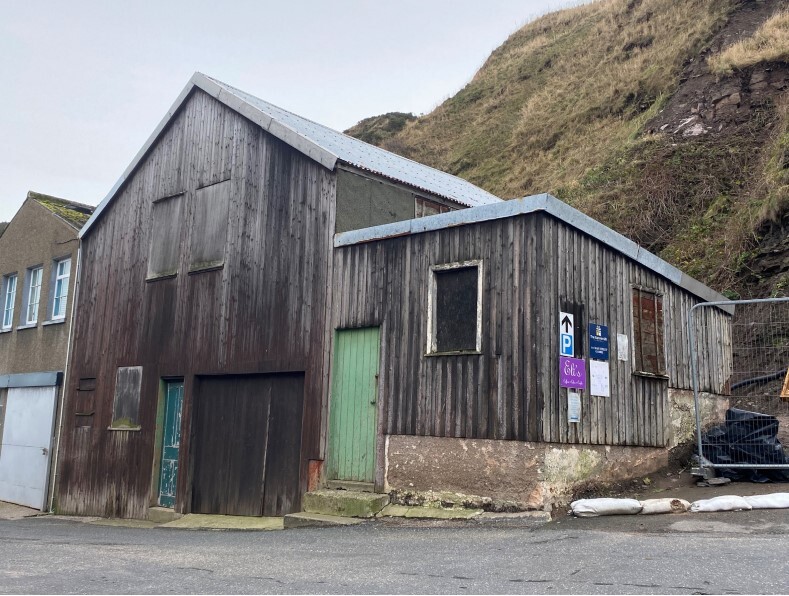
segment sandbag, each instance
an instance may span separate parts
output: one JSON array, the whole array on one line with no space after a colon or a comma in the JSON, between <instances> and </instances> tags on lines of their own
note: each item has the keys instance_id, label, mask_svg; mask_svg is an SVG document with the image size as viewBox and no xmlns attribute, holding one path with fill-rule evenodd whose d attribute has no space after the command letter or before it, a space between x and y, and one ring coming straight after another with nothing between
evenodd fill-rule
<instances>
[{"instance_id":1,"label":"sandbag","mask_svg":"<svg viewBox=\"0 0 789 596\"><path fill-rule=\"evenodd\" d=\"M604 498L597 498L595 499L583 499L575 501L571 503L571 508L574 515L580 517L592 517L610 515L637 514L642 510L640 501L634 499Z\"/></svg>"},{"instance_id":2,"label":"sandbag","mask_svg":"<svg viewBox=\"0 0 789 596\"><path fill-rule=\"evenodd\" d=\"M692 503L690 507L690 512L709 512L726 511L751 510L752 506L741 496L729 495L725 495L703 500L699 500Z\"/></svg>"},{"instance_id":3,"label":"sandbag","mask_svg":"<svg viewBox=\"0 0 789 596\"><path fill-rule=\"evenodd\" d=\"M658 499L650 499L641 501L642 509L640 513L644 515L674 513L686 513L690 507L690 503L686 500L674 498L660 498Z\"/></svg>"},{"instance_id":4,"label":"sandbag","mask_svg":"<svg viewBox=\"0 0 789 596\"><path fill-rule=\"evenodd\" d=\"M770 494L750 496L743 497L748 504L754 509L782 509L789 508L789 493L774 493Z\"/></svg>"}]
</instances>

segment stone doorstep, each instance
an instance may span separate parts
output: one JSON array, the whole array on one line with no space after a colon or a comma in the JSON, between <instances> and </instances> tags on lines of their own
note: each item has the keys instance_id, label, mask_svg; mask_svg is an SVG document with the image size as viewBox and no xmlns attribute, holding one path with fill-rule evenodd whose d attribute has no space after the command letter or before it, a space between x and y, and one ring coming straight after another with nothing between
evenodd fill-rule
<instances>
[{"instance_id":1,"label":"stone doorstep","mask_svg":"<svg viewBox=\"0 0 789 596\"><path fill-rule=\"evenodd\" d=\"M255 531L278 530L284 529L284 522L282 517L267 517L245 516L200 514L187 514L180 518L157 526L157 528L203 530L240 530Z\"/></svg>"},{"instance_id":2,"label":"stone doorstep","mask_svg":"<svg viewBox=\"0 0 789 596\"><path fill-rule=\"evenodd\" d=\"M329 527L354 525L362 523L361 519L357 518L337 516L314 513L309 513L304 512L285 515L284 520L284 528L289 529L307 527Z\"/></svg>"},{"instance_id":3,"label":"stone doorstep","mask_svg":"<svg viewBox=\"0 0 789 596\"><path fill-rule=\"evenodd\" d=\"M373 493L342 490L329 490L323 489L305 493L303 500L303 508L305 513L314 513L335 516L348 517L371 518L383 509L389 502L389 495Z\"/></svg>"},{"instance_id":4,"label":"stone doorstep","mask_svg":"<svg viewBox=\"0 0 789 596\"><path fill-rule=\"evenodd\" d=\"M158 524L162 524L170 522L183 517L183 514L177 513L172 509L161 507L149 507L147 519Z\"/></svg>"}]
</instances>

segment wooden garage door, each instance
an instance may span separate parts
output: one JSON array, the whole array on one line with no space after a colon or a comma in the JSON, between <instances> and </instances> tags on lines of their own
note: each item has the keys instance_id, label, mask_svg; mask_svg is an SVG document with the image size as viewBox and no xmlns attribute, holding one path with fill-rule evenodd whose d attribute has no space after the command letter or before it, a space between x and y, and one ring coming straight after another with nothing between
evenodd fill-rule
<instances>
[{"instance_id":1,"label":"wooden garage door","mask_svg":"<svg viewBox=\"0 0 789 596\"><path fill-rule=\"evenodd\" d=\"M194 407L194 452L192 512L199 513L258 516L263 515L283 515L300 509L300 454L304 379L303 374L273 374L208 377L202 377L197 384Z\"/></svg>"}]
</instances>

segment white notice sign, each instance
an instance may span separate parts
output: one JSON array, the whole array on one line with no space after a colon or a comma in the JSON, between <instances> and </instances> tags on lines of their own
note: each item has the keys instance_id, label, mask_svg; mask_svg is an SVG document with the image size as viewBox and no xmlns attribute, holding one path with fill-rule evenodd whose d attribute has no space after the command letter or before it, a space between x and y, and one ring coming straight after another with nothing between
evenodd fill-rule
<instances>
[{"instance_id":1,"label":"white notice sign","mask_svg":"<svg viewBox=\"0 0 789 596\"><path fill-rule=\"evenodd\" d=\"M623 334L617 334L617 354L618 360L623 361L628 361L629 357L629 345L628 336Z\"/></svg>"},{"instance_id":2,"label":"white notice sign","mask_svg":"<svg viewBox=\"0 0 789 596\"><path fill-rule=\"evenodd\" d=\"M581 394L574 391L568 391L568 423L579 423L581 415Z\"/></svg>"},{"instance_id":3,"label":"white notice sign","mask_svg":"<svg viewBox=\"0 0 789 596\"><path fill-rule=\"evenodd\" d=\"M609 368L609 363L605 361L590 360L590 393L594 396L610 397Z\"/></svg>"}]
</instances>

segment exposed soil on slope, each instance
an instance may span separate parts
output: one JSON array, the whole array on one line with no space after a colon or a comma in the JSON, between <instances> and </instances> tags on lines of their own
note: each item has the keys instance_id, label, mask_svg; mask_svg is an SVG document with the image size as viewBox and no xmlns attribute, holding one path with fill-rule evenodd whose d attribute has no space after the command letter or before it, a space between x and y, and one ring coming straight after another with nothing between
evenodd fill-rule
<instances>
[{"instance_id":1,"label":"exposed soil on slope","mask_svg":"<svg viewBox=\"0 0 789 596\"><path fill-rule=\"evenodd\" d=\"M740 71L729 77L721 77L709 71L706 60L711 55L743 39L749 38L771 16L786 5L782 2L774 2L747 0L733 14L724 27L718 32L699 56L687 63L680 79L680 87L660 113L646 124L645 130L649 132L660 132L681 137L720 133L731 127L749 123L752 111L763 109L773 96L789 88L789 65L782 63L766 64Z\"/></svg>"}]
</instances>

